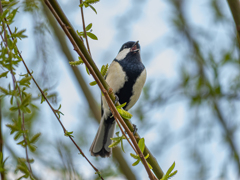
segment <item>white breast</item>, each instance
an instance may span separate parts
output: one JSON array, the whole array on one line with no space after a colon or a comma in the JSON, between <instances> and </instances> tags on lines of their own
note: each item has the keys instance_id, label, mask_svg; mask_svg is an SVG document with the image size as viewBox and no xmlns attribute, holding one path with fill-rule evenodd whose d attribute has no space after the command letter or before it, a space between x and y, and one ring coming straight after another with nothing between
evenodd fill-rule
<instances>
[{"instance_id":1,"label":"white breast","mask_svg":"<svg viewBox=\"0 0 240 180\"><path fill-rule=\"evenodd\" d=\"M114 93L116 94L116 92L124 86L124 84L127 80L126 74L123 70L121 66L120 66L118 62L114 61L113 61L110 66L107 74L106 81L111 88L112 88ZM110 111L106 101L105 98L102 98L103 105L104 111L104 115L107 117L109 115Z\"/></svg>"},{"instance_id":2,"label":"white breast","mask_svg":"<svg viewBox=\"0 0 240 180\"><path fill-rule=\"evenodd\" d=\"M139 98L142 91L142 89L145 83L146 79L146 70L145 68L137 79L136 82L133 87L133 95L132 95L128 104L126 108L126 110L128 110L136 103Z\"/></svg>"}]
</instances>

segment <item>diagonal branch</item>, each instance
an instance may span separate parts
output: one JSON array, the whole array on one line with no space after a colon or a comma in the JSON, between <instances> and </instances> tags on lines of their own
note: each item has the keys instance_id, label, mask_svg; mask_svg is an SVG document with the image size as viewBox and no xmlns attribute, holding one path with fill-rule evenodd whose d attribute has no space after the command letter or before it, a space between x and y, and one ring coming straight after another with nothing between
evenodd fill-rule
<instances>
[{"instance_id":1,"label":"diagonal branch","mask_svg":"<svg viewBox=\"0 0 240 180\"><path fill-rule=\"evenodd\" d=\"M215 100L213 103L214 109L219 120L219 121L223 128L225 132L225 135L227 139L227 141L233 153L233 156L236 160L237 165L239 170L240 170L240 162L239 153L237 149L236 144L234 143L231 130L229 129L226 123L226 121L223 116L220 109L219 105ZM240 171L239 172L240 174Z\"/></svg>"},{"instance_id":2,"label":"diagonal branch","mask_svg":"<svg viewBox=\"0 0 240 180\"><path fill-rule=\"evenodd\" d=\"M144 165L149 175L149 179L154 179L154 177L150 170L142 153L139 147L138 148L137 142L131 131L129 129L116 109L112 101L114 101L115 97L113 93L114 92L108 92L109 88L108 84L106 82L92 59L88 53L83 43L80 39L64 14L58 4L55 0L50 0L52 1L45 0L45 2L63 29L66 34L73 45L74 49L79 55L82 59L92 75L103 93L104 93L107 102L108 102L109 106L113 111L113 115L116 116L116 120L118 119L129 135ZM159 170L159 172L154 173L157 175L159 179L163 176L163 173L160 167L154 157L150 154L152 162L154 162L154 159L156 164L152 164L157 167L153 169L154 171ZM125 121L131 124L130 128L132 128L132 124L128 121L127 120ZM145 153L147 149L148 148L146 148Z\"/></svg>"},{"instance_id":3,"label":"diagonal branch","mask_svg":"<svg viewBox=\"0 0 240 180\"><path fill-rule=\"evenodd\" d=\"M108 91L103 87L102 83L99 79L92 67L88 62L87 60L79 48L71 35L68 30L71 27L67 27L62 21L56 12L53 8L48 0L45 0L46 5L48 6L50 10L53 14L61 26L71 42L74 48L74 49L79 55L80 56L94 78L98 85L101 90L105 96L107 102L111 110L113 110L112 112L116 120L119 120L124 128L127 132L137 151L143 163L145 168L147 171L149 175L149 178L152 180L154 179L154 176L151 171L139 147L138 146L136 139L135 139L133 134L129 129L116 109L114 104L113 103L113 102L109 96Z\"/></svg>"},{"instance_id":4,"label":"diagonal branch","mask_svg":"<svg viewBox=\"0 0 240 180\"><path fill-rule=\"evenodd\" d=\"M240 47L240 4L239 0L227 0L229 6L234 20L236 26L237 34L237 39L239 47Z\"/></svg>"},{"instance_id":5,"label":"diagonal branch","mask_svg":"<svg viewBox=\"0 0 240 180\"><path fill-rule=\"evenodd\" d=\"M84 95L87 100L89 107L91 110L97 122L100 123L100 110L88 86L83 78L81 73L77 67L75 66L70 66L72 70L73 71L78 83L76 84L80 85L80 89L83 91ZM59 27L51 13L48 8L44 5L43 6L44 10L47 17L59 42L62 50L64 53L68 61L74 61L74 59L72 55L68 46L67 45L65 37L63 37L62 31ZM113 158L118 162L119 166L119 168L124 175L127 179L136 180L136 178L134 174L123 156L123 154L120 147L117 147L113 148Z\"/></svg>"}]
</instances>

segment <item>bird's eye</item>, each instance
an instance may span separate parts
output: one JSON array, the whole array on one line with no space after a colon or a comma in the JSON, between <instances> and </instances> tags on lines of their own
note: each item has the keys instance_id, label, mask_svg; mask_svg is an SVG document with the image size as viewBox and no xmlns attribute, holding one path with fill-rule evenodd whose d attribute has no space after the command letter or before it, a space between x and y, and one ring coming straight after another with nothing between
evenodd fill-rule
<instances>
[{"instance_id":1,"label":"bird's eye","mask_svg":"<svg viewBox=\"0 0 240 180\"><path fill-rule=\"evenodd\" d=\"M125 46L124 44L123 49L127 48L126 44Z\"/></svg>"}]
</instances>

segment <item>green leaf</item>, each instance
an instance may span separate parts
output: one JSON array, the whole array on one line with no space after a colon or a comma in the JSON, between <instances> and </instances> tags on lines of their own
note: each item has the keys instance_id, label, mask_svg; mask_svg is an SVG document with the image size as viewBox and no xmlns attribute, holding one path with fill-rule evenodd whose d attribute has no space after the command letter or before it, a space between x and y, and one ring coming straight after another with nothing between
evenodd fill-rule
<instances>
[{"instance_id":1,"label":"green leaf","mask_svg":"<svg viewBox=\"0 0 240 180\"><path fill-rule=\"evenodd\" d=\"M174 172L169 175L169 178L175 176L173 175L177 175L175 174L179 171L175 170Z\"/></svg>"},{"instance_id":2,"label":"green leaf","mask_svg":"<svg viewBox=\"0 0 240 180\"><path fill-rule=\"evenodd\" d=\"M7 71L5 72L1 74L0 73L0 78L5 77L7 78L7 75L9 71Z\"/></svg>"},{"instance_id":3,"label":"green leaf","mask_svg":"<svg viewBox=\"0 0 240 180\"><path fill-rule=\"evenodd\" d=\"M21 136L22 134L23 133L19 131L15 134L14 139L14 140L18 140Z\"/></svg>"},{"instance_id":4,"label":"green leaf","mask_svg":"<svg viewBox=\"0 0 240 180\"><path fill-rule=\"evenodd\" d=\"M150 155L148 154L143 158L147 159Z\"/></svg>"},{"instance_id":5,"label":"green leaf","mask_svg":"<svg viewBox=\"0 0 240 180\"><path fill-rule=\"evenodd\" d=\"M79 36L81 36L85 37L84 32L79 32L78 30L76 31Z\"/></svg>"},{"instance_id":6,"label":"green leaf","mask_svg":"<svg viewBox=\"0 0 240 180\"><path fill-rule=\"evenodd\" d=\"M94 40L98 40L97 36L90 32L86 32L87 36L88 36L92 39Z\"/></svg>"},{"instance_id":7,"label":"green leaf","mask_svg":"<svg viewBox=\"0 0 240 180\"><path fill-rule=\"evenodd\" d=\"M23 107L25 107L30 104L31 98L31 94L27 94L27 96L25 96L22 100L22 102L20 106Z\"/></svg>"},{"instance_id":8,"label":"green leaf","mask_svg":"<svg viewBox=\"0 0 240 180\"><path fill-rule=\"evenodd\" d=\"M151 165L147 162L148 165L150 169L153 169Z\"/></svg>"},{"instance_id":9,"label":"green leaf","mask_svg":"<svg viewBox=\"0 0 240 180\"><path fill-rule=\"evenodd\" d=\"M25 107L24 110L25 112L23 113L29 113L30 115L31 111L28 107Z\"/></svg>"},{"instance_id":10,"label":"green leaf","mask_svg":"<svg viewBox=\"0 0 240 180\"><path fill-rule=\"evenodd\" d=\"M120 108L124 107L127 103L126 102L118 106L116 106L116 108Z\"/></svg>"},{"instance_id":11,"label":"green leaf","mask_svg":"<svg viewBox=\"0 0 240 180\"><path fill-rule=\"evenodd\" d=\"M85 0L85 3L92 4L99 2L101 0Z\"/></svg>"},{"instance_id":12,"label":"green leaf","mask_svg":"<svg viewBox=\"0 0 240 180\"><path fill-rule=\"evenodd\" d=\"M59 111L61 108L61 104L60 104L58 109L54 111L57 113L57 114L60 119L60 114L65 115L60 111Z\"/></svg>"},{"instance_id":13,"label":"green leaf","mask_svg":"<svg viewBox=\"0 0 240 180\"><path fill-rule=\"evenodd\" d=\"M123 143L123 137L121 140L121 148L124 153L125 153Z\"/></svg>"},{"instance_id":14,"label":"green leaf","mask_svg":"<svg viewBox=\"0 0 240 180\"><path fill-rule=\"evenodd\" d=\"M16 144L24 146L25 144L25 140L23 140L19 142Z\"/></svg>"},{"instance_id":15,"label":"green leaf","mask_svg":"<svg viewBox=\"0 0 240 180\"><path fill-rule=\"evenodd\" d=\"M107 147L111 148L116 147L120 142L120 140L116 141L115 141Z\"/></svg>"},{"instance_id":16,"label":"green leaf","mask_svg":"<svg viewBox=\"0 0 240 180\"><path fill-rule=\"evenodd\" d=\"M120 137L114 137L109 139L111 139L111 140L115 141L119 140Z\"/></svg>"},{"instance_id":17,"label":"green leaf","mask_svg":"<svg viewBox=\"0 0 240 180\"><path fill-rule=\"evenodd\" d=\"M105 76L108 70L108 63L107 65L103 65L101 68L101 73L103 77Z\"/></svg>"},{"instance_id":18,"label":"green leaf","mask_svg":"<svg viewBox=\"0 0 240 180\"><path fill-rule=\"evenodd\" d=\"M22 30L16 33L16 37L20 39L21 41L22 38L26 38L28 36L22 34L27 30L25 29L23 30Z\"/></svg>"},{"instance_id":19,"label":"green leaf","mask_svg":"<svg viewBox=\"0 0 240 180\"><path fill-rule=\"evenodd\" d=\"M18 11L18 8L15 9L11 12L7 18L8 22L8 23L12 23L12 19L13 20L15 16Z\"/></svg>"},{"instance_id":20,"label":"green leaf","mask_svg":"<svg viewBox=\"0 0 240 180\"><path fill-rule=\"evenodd\" d=\"M10 100L10 104L13 105L13 97L15 96L11 96Z\"/></svg>"},{"instance_id":21,"label":"green leaf","mask_svg":"<svg viewBox=\"0 0 240 180\"><path fill-rule=\"evenodd\" d=\"M5 18L7 14L10 10L9 9L6 9L4 12L3 10L2 17ZM4 22L6 23L5 20Z\"/></svg>"},{"instance_id":22,"label":"green leaf","mask_svg":"<svg viewBox=\"0 0 240 180\"><path fill-rule=\"evenodd\" d=\"M166 180L171 177L175 175L177 172L178 171L173 171L175 172L171 173L173 170L175 166L175 161L167 171L166 173L161 180Z\"/></svg>"},{"instance_id":23,"label":"green leaf","mask_svg":"<svg viewBox=\"0 0 240 180\"><path fill-rule=\"evenodd\" d=\"M27 168L27 167L21 165L17 165L17 169L19 170L26 175L30 173L29 172Z\"/></svg>"},{"instance_id":24,"label":"green leaf","mask_svg":"<svg viewBox=\"0 0 240 180\"><path fill-rule=\"evenodd\" d=\"M145 142L144 138L141 138L138 143L139 149L140 147L141 152L143 152L145 147Z\"/></svg>"},{"instance_id":25,"label":"green leaf","mask_svg":"<svg viewBox=\"0 0 240 180\"><path fill-rule=\"evenodd\" d=\"M171 166L166 173L166 174L170 174L173 170L175 166L175 161Z\"/></svg>"},{"instance_id":26,"label":"green leaf","mask_svg":"<svg viewBox=\"0 0 240 180\"><path fill-rule=\"evenodd\" d=\"M9 93L8 90L0 86L0 91L1 91L5 94L7 95Z\"/></svg>"},{"instance_id":27,"label":"green leaf","mask_svg":"<svg viewBox=\"0 0 240 180\"><path fill-rule=\"evenodd\" d=\"M88 6L97 14L97 12L95 8L91 5Z\"/></svg>"},{"instance_id":28,"label":"green leaf","mask_svg":"<svg viewBox=\"0 0 240 180\"><path fill-rule=\"evenodd\" d=\"M97 84L97 82L95 81L93 81L88 84L92 86L93 86Z\"/></svg>"},{"instance_id":29,"label":"green leaf","mask_svg":"<svg viewBox=\"0 0 240 180\"><path fill-rule=\"evenodd\" d=\"M71 134L73 134L73 131L69 132L67 131L66 130L64 135L66 136L75 137Z\"/></svg>"},{"instance_id":30,"label":"green leaf","mask_svg":"<svg viewBox=\"0 0 240 180\"><path fill-rule=\"evenodd\" d=\"M140 160L139 158L137 161L132 164L132 166L135 166L139 164Z\"/></svg>"},{"instance_id":31,"label":"green leaf","mask_svg":"<svg viewBox=\"0 0 240 180\"><path fill-rule=\"evenodd\" d=\"M28 146L31 152L35 152L37 148L36 146L29 144Z\"/></svg>"},{"instance_id":32,"label":"green leaf","mask_svg":"<svg viewBox=\"0 0 240 180\"><path fill-rule=\"evenodd\" d=\"M31 138L30 143L35 143L38 139L40 137L41 133L38 133L36 134Z\"/></svg>"},{"instance_id":33,"label":"green leaf","mask_svg":"<svg viewBox=\"0 0 240 180\"><path fill-rule=\"evenodd\" d=\"M44 95L43 97L41 94L41 105L45 100Z\"/></svg>"},{"instance_id":34,"label":"green leaf","mask_svg":"<svg viewBox=\"0 0 240 180\"><path fill-rule=\"evenodd\" d=\"M19 127L14 124L6 124L7 127L11 129L12 132L19 131L21 129ZM12 134L12 133L11 132L11 134Z\"/></svg>"},{"instance_id":35,"label":"green leaf","mask_svg":"<svg viewBox=\"0 0 240 180\"><path fill-rule=\"evenodd\" d=\"M87 74L90 75L89 68L88 70L87 66L85 66Z\"/></svg>"},{"instance_id":36,"label":"green leaf","mask_svg":"<svg viewBox=\"0 0 240 180\"><path fill-rule=\"evenodd\" d=\"M30 83L30 81L32 78L33 77L30 76L22 78L19 82L19 84L24 86L29 87Z\"/></svg>"},{"instance_id":37,"label":"green leaf","mask_svg":"<svg viewBox=\"0 0 240 180\"><path fill-rule=\"evenodd\" d=\"M139 159L139 156L131 153L129 154L135 159Z\"/></svg>"},{"instance_id":38,"label":"green leaf","mask_svg":"<svg viewBox=\"0 0 240 180\"><path fill-rule=\"evenodd\" d=\"M84 63L82 60L77 60L79 61L75 61L69 62L70 65L75 66L80 65Z\"/></svg>"},{"instance_id":39,"label":"green leaf","mask_svg":"<svg viewBox=\"0 0 240 180\"><path fill-rule=\"evenodd\" d=\"M12 111L17 111L18 109L18 107L12 106L14 107L10 107L9 110Z\"/></svg>"},{"instance_id":40,"label":"green leaf","mask_svg":"<svg viewBox=\"0 0 240 180\"><path fill-rule=\"evenodd\" d=\"M92 27L92 23L91 23L84 29L87 31L89 31Z\"/></svg>"},{"instance_id":41,"label":"green leaf","mask_svg":"<svg viewBox=\"0 0 240 180\"><path fill-rule=\"evenodd\" d=\"M122 109L117 108L117 110L121 116L125 119L130 120L132 116L133 115L128 112Z\"/></svg>"}]
</instances>

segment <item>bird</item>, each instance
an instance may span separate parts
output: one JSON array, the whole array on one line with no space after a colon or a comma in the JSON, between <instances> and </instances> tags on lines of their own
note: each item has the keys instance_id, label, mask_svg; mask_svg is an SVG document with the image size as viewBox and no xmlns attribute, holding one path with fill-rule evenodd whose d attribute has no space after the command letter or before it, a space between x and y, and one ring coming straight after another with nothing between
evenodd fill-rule
<instances>
[{"instance_id":1,"label":"bird","mask_svg":"<svg viewBox=\"0 0 240 180\"><path fill-rule=\"evenodd\" d=\"M111 63L107 72L104 78L113 91L119 101L120 104L126 103L127 104L122 108L127 111L136 103L140 96L144 85L146 80L147 73L145 67L142 62L140 54L140 46L139 41L130 41L123 44L120 49L115 59ZM113 149L108 147L112 142L111 138L115 135L114 134L116 122L111 112L105 99L102 94L101 101L101 119L99 127L97 133L89 150L92 156L110 157Z\"/></svg>"}]
</instances>

